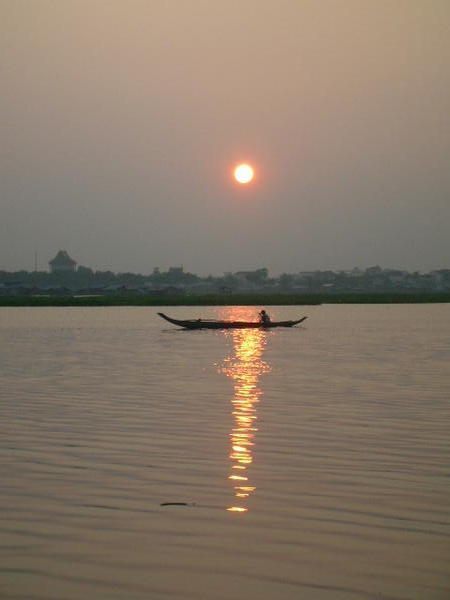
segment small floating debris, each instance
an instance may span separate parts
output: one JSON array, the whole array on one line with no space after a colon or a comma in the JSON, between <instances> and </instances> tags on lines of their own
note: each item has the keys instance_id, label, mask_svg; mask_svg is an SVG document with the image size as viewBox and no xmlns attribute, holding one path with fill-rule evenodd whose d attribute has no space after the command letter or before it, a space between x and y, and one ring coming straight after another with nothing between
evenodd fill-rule
<instances>
[{"instance_id":1,"label":"small floating debris","mask_svg":"<svg viewBox=\"0 0 450 600\"><path fill-rule=\"evenodd\" d=\"M159 505L161 506L196 506L196 503L194 502L164 502Z\"/></svg>"}]
</instances>

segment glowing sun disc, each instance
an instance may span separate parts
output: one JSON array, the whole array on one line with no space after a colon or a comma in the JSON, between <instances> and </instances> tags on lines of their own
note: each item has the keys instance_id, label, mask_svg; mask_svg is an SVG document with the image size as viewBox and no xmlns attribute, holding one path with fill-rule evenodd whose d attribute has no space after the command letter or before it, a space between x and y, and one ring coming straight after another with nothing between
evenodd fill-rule
<instances>
[{"instance_id":1,"label":"glowing sun disc","mask_svg":"<svg viewBox=\"0 0 450 600\"><path fill-rule=\"evenodd\" d=\"M244 184L249 183L253 179L254 175L254 170L250 165L246 164L240 164L235 168L234 172L234 176L237 182Z\"/></svg>"}]
</instances>

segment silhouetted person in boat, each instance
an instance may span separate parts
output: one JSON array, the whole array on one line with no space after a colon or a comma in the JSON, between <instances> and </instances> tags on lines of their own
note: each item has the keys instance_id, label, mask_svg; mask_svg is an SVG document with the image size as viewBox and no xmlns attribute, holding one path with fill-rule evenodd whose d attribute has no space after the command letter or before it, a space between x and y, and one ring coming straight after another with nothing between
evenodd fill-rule
<instances>
[{"instance_id":1,"label":"silhouetted person in boat","mask_svg":"<svg viewBox=\"0 0 450 600\"><path fill-rule=\"evenodd\" d=\"M267 314L265 310L261 310L259 314L261 324L263 325L267 325L270 324L271 321L269 315Z\"/></svg>"}]
</instances>

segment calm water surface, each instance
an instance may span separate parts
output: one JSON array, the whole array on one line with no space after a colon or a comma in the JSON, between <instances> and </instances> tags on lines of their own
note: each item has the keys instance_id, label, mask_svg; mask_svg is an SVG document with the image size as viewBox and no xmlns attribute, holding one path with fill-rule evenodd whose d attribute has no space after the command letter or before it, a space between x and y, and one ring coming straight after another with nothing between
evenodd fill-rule
<instances>
[{"instance_id":1,"label":"calm water surface","mask_svg":"<svg viewBox=\"0 0 450 600\"><path fill-rule=\"evenodd\" d=\"M443 600L450 598L450 433L450 305L326 306L313 307L274 307L269 311L276 320L310 315L302 326L286 330L182 331L159 319L154 308L0 308L0 433L2 489L0 499L0 597L4 600L262 599L351 600L356 599ZM253 318L259 308L176 308L164 310L175 317Z\"/></svg>"}]
</instances>

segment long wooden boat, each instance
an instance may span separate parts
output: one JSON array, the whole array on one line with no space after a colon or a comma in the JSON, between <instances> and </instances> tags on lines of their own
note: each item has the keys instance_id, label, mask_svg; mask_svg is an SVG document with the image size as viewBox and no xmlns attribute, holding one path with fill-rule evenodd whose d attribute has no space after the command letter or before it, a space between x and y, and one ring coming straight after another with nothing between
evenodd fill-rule
<instances>
[{"instance_id":1,"label":"long wooden boat","mask_svg":"<svg viewBox=\"0 0 450 600\"><path fill-rule=\"evenodd\" d=\"M158 315L167 321L175 325L188 329L219 329L242 328L262 328L287 327L292 327L304 321L307 317L305 316L298 320L289 321L271 322L264 324L260 322L228 321L198 319L182 320L173 319L162 313L158 312Z\"/></svg>"}]
</instances>

